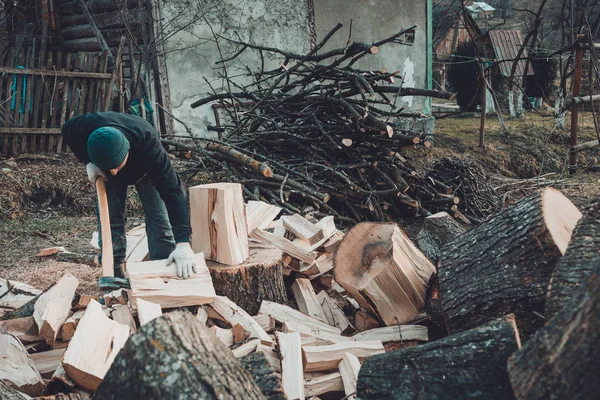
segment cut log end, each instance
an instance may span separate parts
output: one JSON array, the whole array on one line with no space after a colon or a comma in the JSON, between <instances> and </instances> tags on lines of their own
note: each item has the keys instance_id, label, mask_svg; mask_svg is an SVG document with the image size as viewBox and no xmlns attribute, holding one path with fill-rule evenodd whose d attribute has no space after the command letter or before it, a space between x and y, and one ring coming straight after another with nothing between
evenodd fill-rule
<instances>
[{"instance_id":1,"label":"cut log end","mask_svg":"<svg viewBox=\"0 0 600 400\"><path fill-rule=\"evenodd\" d=\"M572 233L577 223L582 216L582 214L574 204L558 190L551 188L546 188L542 195L542 204L544 219L547 227L556 245L559 249L563 256L571 239Z\"/></svg>"}]
</instances>

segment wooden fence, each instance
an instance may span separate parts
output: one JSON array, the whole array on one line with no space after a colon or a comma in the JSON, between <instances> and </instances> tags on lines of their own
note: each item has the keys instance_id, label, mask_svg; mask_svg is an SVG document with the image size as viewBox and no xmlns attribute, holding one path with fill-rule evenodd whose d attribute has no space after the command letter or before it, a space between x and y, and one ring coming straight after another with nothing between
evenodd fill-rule
<instances>
[{"instance_id":1,"label":"wooden fence","mask_svg":"<svg viewBox=\"0 0 600 400\"><path fill-rule=\"evenodd\" d=\"M108 65L108 56L106 52L101 55L89 53L65 53L58 51L34 54L31 48L19 51L10 48L0 50L0 153L8 154L50 152L61 152L67 150L60 134L60 128L64 122L73 116L88 112L103 111L112 107L112 91L118 68L114 68L112 73L107 73Z\"/></svg>"}]
</instances>

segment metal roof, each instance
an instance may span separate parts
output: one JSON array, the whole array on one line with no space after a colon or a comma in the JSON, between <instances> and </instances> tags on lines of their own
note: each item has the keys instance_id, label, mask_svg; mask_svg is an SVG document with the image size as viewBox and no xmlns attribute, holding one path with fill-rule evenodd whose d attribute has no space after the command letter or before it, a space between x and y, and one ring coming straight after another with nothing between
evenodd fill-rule
<instances>
[{"instance_id":1,"label":"metal roof","mask_svg":"<svg viewBox=\"0 0 600 400\"><path fill-rule=\"evenodd\" d=\"M517 54L524 41L520 31L512 30L491 30L488 32L496 59L499 63L500 73L505 76L509 77L511 73L511 69L513 64L513 60L516 59ZM525 58L528 58L528 52L526 48L521 55L521 60L518 61L515 76L523 76L525 70L526 62ZM534 75L533 70L530 62L527 75ZM505 62L499 62L505 60Z\"/></svg>"},{"instance_id":2,"label":"metal roof","mask_svg":"<svg viewBox=\"0 0 600 400\"><path fill-rule=\"evenodd\" d=\"M474 12L485 11L495 11L496 9L488 4L484 2L471 2L465 7L470 11Z\"/></svg>"}]
</instances>

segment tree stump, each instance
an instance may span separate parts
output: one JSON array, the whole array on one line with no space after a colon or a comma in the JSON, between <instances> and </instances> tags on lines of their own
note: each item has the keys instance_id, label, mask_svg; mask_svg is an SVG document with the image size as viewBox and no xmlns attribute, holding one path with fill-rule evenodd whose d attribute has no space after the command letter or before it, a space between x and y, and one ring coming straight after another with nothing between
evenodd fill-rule
<instances>
[{"instance_id":1,"label":"tree stump","mask_svg":"<svg viewBox=\"0 0 600 400\"><path fill-rule=\"evenodd\" d=\"M514 398L506 367L506 363L511 354L518 349L518 334L513 316L509 315L483 326L429 343L409 348L376 355L366 359L359 372L357 388L357 397L361 399L426 399L430 400L479 398L484 399L510 399Z\"/></svg>"},{"instance_id":2,"label":"tree stump","mask_svg":"<svg viewBox=\"0 0 600 400\"><path fill-rule=\"evenodd\" d=\"M263 395L251 376L242 366L230 350L223 344L191 314L180 312L171 312L148 323L129 339L116 358L94 396L94 400L119 399L125 397L133 399L160 399L164 400L177 399L264 399Z\"/></svg>"},{"instance_id":3,"label":"tree stump","mask_svg":"<svg viewBox=\"0 0 600 400\"><path fill-rule=\"evenodd\" d=\"M410 322L424 306L427 284L435 269L431 263L395 223L368 223L364 222L357 225L350 230L340 244L336 252L334 261L336 281L357 300L361 307L379 316L386 325L396 325Z\"/></svg>"},{"instance_id":4,"label":"tree stump","mask_svg":"<svg viewBox=\"0 0 600 400\"><path fill-rule=\"evenodd\" d=\"M583 216L573 232L573 237L564 256L558 263L549 285L545 311L546 320L552 319L570 299L572 295L589 275L592 269L600 264L600 202L597 201L583 210Z\"/></svg>"},{"instance_id":5,"label":"tree stump","mask_svg":"<svg viewBox=\"0 0 600 400\"><path fill-rule=\"evenodd\" d=\"M242 264L232 266L220 264L215 262L207 261L207 265L210 271L215 291L218 295L227 297L251 315L257 315L262 300L267 300L279 303L285 303L287 299L283 278L281 261L282 257L281 250L274 248L258 248L253 247L250 251L250 257Z\"/></svg>"},{"instance_id":6,"label":"tree stump","mask_svg":"<svg viewBox=\"0 0 600 400\"><path fill-rule=\"evenodd\" d=\"M508 360L508 370L514 393L518 399L561 399L580 400L597 398L600 391L600 359L597 354L600 343L600 265L596 264L593 271L556 316Z\"/></svg>"},{"instance_id":7,"label":"tree stump","mask_svg":"<svg viewBox=\"0 0 600 400\"><path fill-rule=\"evenodd\" d=\"M451 216L446 212L440 212L425 218L422 228L417 236L416 243L418 247L429 260L435 264L440 254L440 249L446 244L454 240L464 234L468 230L461 225Z\"/></svg>"},{"instance_id":8,"label":"tree stump","mask_svg":"<svg viewBox=\"0 0 600 400\"><path fill-rule=\"evenodd\" d=\"M546 188L508 208L488 221L469 231L444 247L438 265L438 287L431 288L427 311L433 320L442 321L447 332L454 333L475 327L509 313L515 313L520 332L527 337L544 323L543 315L548 283L555 266L564 253L570 240L572 231L582 215L571 201L555 189ZM436 315L436 310L441 311L442 315Z\"/></svg>"},{"instance_id":9,"label":"tree stump","mask_svg":"<svg viewBox=\"0 0 600 400\"><path fill-rule=\"evenodd\" d=\"M285 400L286 398L283 391L281 380L262 352L256 352L240 358L241 365L253 376L255 382L268 400Z\"/></svg>"}]
</instances>

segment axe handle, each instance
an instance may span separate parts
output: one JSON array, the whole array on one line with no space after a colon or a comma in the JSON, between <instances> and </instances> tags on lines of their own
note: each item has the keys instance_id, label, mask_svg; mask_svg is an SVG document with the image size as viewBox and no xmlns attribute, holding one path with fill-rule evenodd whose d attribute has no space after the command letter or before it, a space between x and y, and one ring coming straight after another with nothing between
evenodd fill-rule
<instances>
[{"instance_id":1,"label":"axe handle","mask_svg":"<svg viewBox=\"0 0 600 400\"><path fill-rule=\"evenodd\" d=\"M100 219L102 246L102 275L106 277L114 277L114 264L112 240L109 214L108 203L104 178L98 177L96 181L96 186L98 198L98 204Z\"/></svg>"}]
</instances>

